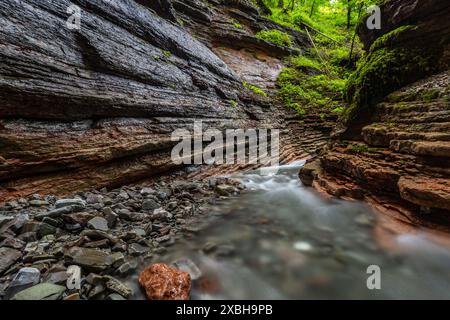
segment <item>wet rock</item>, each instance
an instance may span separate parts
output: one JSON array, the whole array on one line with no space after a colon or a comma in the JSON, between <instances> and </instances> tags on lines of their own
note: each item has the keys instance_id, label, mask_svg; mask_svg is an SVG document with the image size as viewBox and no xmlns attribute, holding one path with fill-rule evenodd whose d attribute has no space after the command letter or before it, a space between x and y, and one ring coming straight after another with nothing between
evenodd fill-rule
<instances>
[{"instance_id":1,"label":"wet rock","mask_svg":"<svg viewBox=\"0 0 450 320\"><path fill-rule=\"evenodd\" d=\"M159 208L154 210L150 217L153 220L163 220L170 219L174 216L172 214L162 208Z\"/></svg>"},{"instance_id":2,"label":"wet rock","mask_svg":"<svg viewBox=\"0 0 450 320\"><path fill-rule=\"evenodd\" d=\"M66 289L65 287L53 284L47 283L42 283L24 290L16 294L11 300L56 300L60 298Z\"/></svg>"},{"instance_id":3,"label":"wet rock","mask_svg":"<svg viewBox=\"0 0 450 320\"><path fill-rule=\"evenodd\" d=\"M126 209L119 209L117 212L120 218L128 221L137 222L144 220L146 216L147 215L135 212L131 212L130 210Z\"/></svg>"},{"instance_id":4,"label":"wet rock","mask_svg":"<svg viewBox=\"0 0 450 320\"><path fill-rule=\"evenodd\" d=\"M88 221L87 226L92 229L103 231L107 231L109 230L108 225L108 221L105 219L101 217L96 217Z\"/></svg>"},{"instance_id":5,"label":"wet rock","mask_svg":"<svg viewBox=\"0 0 450 320\"><path fill-rule=\"evenodd\" d=\"M37 233L39 237L43 237L47 235L55 234L57 230L58 229L49 224L45 223L40 223Z\"/></svg>"},{"instance_id":6,"label":"wet rock","mask_svg":"<svg viewBox=\"0 0 450 320\"><path fill-rule=\"evenodd\" d=\"M233 245L229 244L222 244L224 245L219 245L214 251L217 256L220 256L225 257L233 255L235 251L235 247Z\"/></svg>"},{"instance_id":7,"label":"wet rock","mask_svg":"<svg viewBox=\"0 0 450 320\"><path fill-rule=\"evenodd\" d=\"M0 247L8 247L14 249L20 250L24 248L26 244L25 242L17 238L9 237L4 240L4 241L0 243Z\"/></svg>"},{"instance_id":8,"label":"wet rock","mask_svg":"<svg viewBox=\"0 0 450 320\"><path fill-rule=\"evenodd\" d=\"M60 208L70 206L72 206L84 208L86 207L86 203L84 200L76 198L72 199L63 199L57 200L55 204L56 208Z\"/></svg>"},{"instance_id":9,"label":"wet rock","mask_svg":"<svg viewBox=\"0 0 450 320\"><path fill-rule=\"evenodd\" d=\"M74 211L74 207L70 206L66 206L64 207L63 207L52 210L36 215L35 218L37 220L41 220L46 217L55 218L57 218L65 214L68 214Z\"/></svg>"},{"instance_id":10,"label":"wet rock","mask_svg":"<svg viewBox=\"0 0 450 320\"><path fill-rule=\"evenodd\" d=\"M164 264L153 264L144 270L139 277L139 283L145 290L148 299L153 300L188 300L191 288L191 279L189 273L181 271L179 271Z\"/></svg>"},{"instance_id":11,"label":"wet rock","mask_svg":"<svg viewBox=\"0 0 450 320\"><path fill-rule=\"evenodd\" d=\"M83 212L76 212L78 213L73 213L67 214L63 216L63 220L68 224L74 225L77 224L81 226L86 226L88 221L95 217L94 216L94 215L89 213Z\"/></svg>"},{"instance_id":12,"label":"wet rock","mask_svg":"<svg viewBox=\"0 0 450 320\"><path fill-rule=\"evenodd\" d=\"M121 276L125 276L136 270L137 266L137 262L133 261L128 261L123 264L116 270L119 275Z\"/></svg>"},{"instance_id":13,"label":"wet rock","mask_svg":"<svg viewBox=\"0 0 450 320\"><path fill-rule=\"evenodd\" d=\"M141 192L140 190L141 195L145 196L150 195L155 193L155 190L151 188L145 187L147 188L142 188Z\"/></svg>"},{"instance_id":14,"label":"wet rock","mask_svg":"<svg viewBox=\"0 0 450 320\"><path fill-rule=\"evenodd\" d=\"M108 255L107 260L107 264L113 266L113 267L117 267L125 262L125 258L124 254L120 252L116 252L116 253Z\"/></svg>"},{"instance_id":15,"label":"wet rock","mask_svg":"<svg viewBox=\"0 0 450 320\"><path fill-rule=\"evenodd\" d=\"M293 246L295 250L301 251L303 252L307 252L312 250L313 248L311 244L307 242L301 241L297 242L295 242Z\"/></svg>"},{"instance_id":16,"label":"wet rock","mask_svg":"<svg viewBox=\"0 0 450 320\"><path fill-rule=\"evenodd\" d=\"M106 300L116 300L118 301L123 300L127 300L124 297L119 294L115 293L111 294L106 297Z\"/></svg>"},{"instance_id":17,"label":"wet rock","mask_svg":"<svg viewBox=\"0 0 450 320\"><path fill-rule=\"evenodd\" d=\"M448 179L427 178L419 177L401 177L398 183L400 194L402 198L419 206L425 207L445 209L446 210L450 210L450 180Z\"/></svg>"},{"instance_id":18,"label":"wet rock","mask_svg":"<svg viewBox=\"0 0 450 320\"><path fill-rule=\"evenodd\" d=\"M46 279L46 282L56 284L62 285L66 284L68 277L68 275L66 271L56 271L58 272L53 272L48 275Z\"/></svg>"},{"instance_id":19,"label":"wet rock","mask_svg":"<svg viewBox=\"0 0 450 320\"><path fill-rule=\"evenodd\" d=\"M220 195L223 196L228 196L232 195L237 192L237 189L235 187L228 185L220 184L222 185L217 185L215 188L215 192Z\"/></svg>"},{"instance_id":20,"label":"wet rock","mask_svg":"<svg viewBox=\"0 0 450 320\"><path fill-rule=\"evenodd\" d=\"M149 211L154 211L156 209L160 208L160 206L155 200L151 199L146 199L148 200L143 201L142 206L142 210Z\"/></svg>"},{"instance_id":21,"label":"wet rock","mask_svg":"<svg viewBox=\"0 0 450 320\"><path fill-rule=\"evenodd\" d=\"M126 298L128 298L133 294L133 290L125 284L118 280L110 276L105 276L104 279L106 280L105 284L107 289L122 296Z\"/></svg>"},{"instance_id":22,"label":"wet rock","mask_svg":"<svg viewBox=\"0 0 450 320\"><path fill-rule=\"evenodd\" d=\"M29 205L31 206L38 207L47 206L50 204L47 201L43 200L31 200L30 202L29 200Z\"/></svg>"},{"instance_id":23,"label":"wet rock","mask_svg":"<svg viewBox=\"0 0 450 320\"><path fill-rule=\"evenodd\" d=\"M97 230L83 230L80 234L80 236L85 237L87 237L92 240L98 240L107 239L113 244L117 243L118 241L119 240L115 237L103 231Z\"/></svg>"},{"instance_id":24,"label":"wet rock","mask_svg":"<svg viewBox=\"0 0 450 320\"><path fill-rule=\"evenodd\" d=\"M130 245L128 251L130 255L135 256L139 256L143 255L149 251L150 249L150 248L143 246L137 243L134 243Z\"/></svg>"},{"instance_id":25,"label":"wet rock","mask_svg":"<svg viewBox=\"0 0 450 320\"><path fill-rule=\"evenodd\" d=\"M4 273L11 266L22 256L21 252L15 249L5 247L1 247L0 250L0 275Z\"/></svg>"},{"instance_id":26,"label":"wet rock","mask_svg":"<svg viewBox=\"0 0 450 320\"><path fill-rule=\"evenodd\" d=\"M143 237L147 234L145 230L141 228L134 228L131 232L135 234L137 238L138 237L139 239L139 237Z\"/></svg>"},{"instance_id":27,"label":"wet rock","mask_svg":"<svg viewBox=\"0 0 450 320\"><path fill-rule=\"evenodd\" d=\"M187 258L183 258L175 261L171 263L171 266L181 271L188 272L192 280L196 280L200 278L202 276L202 272L201 271L198 267L191 259Z\"/></svg>"},{"instance_id":28,"label":"wet rock","mask_svg":"<svg viewBox=\"0 0 450 320\"><path fill-rule=\"evenodd\" d=\"M6 224L10 222L14 219L14 217L8 216L0 216L0 228L1 228Z\"/></svg>"},{"instance_id":29,"label":"wet rock","mask_svg":"<svg viewBox=\"0 0 450 320\"><path fill-rule=\"evenodd\" d=\"M110 207L106 207L102 209L105 220L106 219L108 227L111 228L113 228L116 224L118 217L119 216L115 213L113 211Z\"/></svg>"},{"instance_id":30,"label":"wet rock","mask_svg":"<svg viewBox=\"0 0 450 320\"><path fill-rule=\"evenodd\" d=\"M4 299L7 300L13 297L17 293L35 285L39 283L40 279L40 275L41 275L39 270L35 268L21 268L16 275L13 280L8 287Z\"/></svg>"},{"instance_id":31,"label":"wet rock","mask_svg":"<svg viewBox=\"0 0 450 320\"><path fill-rule=\"evenodd\" d=\"M203 246L202 251L206 253L210 253L214 251L217 247L217 244L213 242L208 242Z\"/></svg>"},{"instance_id":32,"label":"wet rock","mask_svg":"<svg viewBox=\"0 0 450 320\"><path fill-rule=\"evenodd\" d=\"M94 194L88 194L86 197L86 203L89 204L96 204L102 202L102 201L104 197L102 195Z\"/></svg>"},{"instance_id":33,"label":"wet rock","mask_svg":"<svg viewBox=\"0 0 450 320\"><path fill-rule=\"evenodd\" d=\"M74 247L66 251L65 255L66 263L77 265L89 271L98 272L104 271L109 267L108 254L102 251L86 248Z\"/></svg>"}]
</instances>

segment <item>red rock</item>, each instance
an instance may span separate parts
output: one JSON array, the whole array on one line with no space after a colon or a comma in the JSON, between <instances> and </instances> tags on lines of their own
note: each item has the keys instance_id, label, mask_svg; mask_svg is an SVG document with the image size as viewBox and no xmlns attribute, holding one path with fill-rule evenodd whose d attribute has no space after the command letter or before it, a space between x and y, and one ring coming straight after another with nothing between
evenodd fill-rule
<instances>
[{"instance_id":1,"label":"red rock","mask_svg":"<svg viewBox=\"0 0 450 320\"><path fill-rule=\"evenodd\" d=\"M148 300L189 300L189 296L191 288L191 278L189 274L170 267L165 264L153 264L145 269L139 276L139 284L145 289Z\"/></svg>"},{"instance_id":2,"label":"red rock","mask_svg":"<svg viewBox=\"0 0 450 320\"><path fill-rule=\"evenodd\" d=\"M429 178L421 177L402 177L398 183L401 197L406 200L420 206L450 210L450 180L448 179Z\"/></svg>"}]
</instances>

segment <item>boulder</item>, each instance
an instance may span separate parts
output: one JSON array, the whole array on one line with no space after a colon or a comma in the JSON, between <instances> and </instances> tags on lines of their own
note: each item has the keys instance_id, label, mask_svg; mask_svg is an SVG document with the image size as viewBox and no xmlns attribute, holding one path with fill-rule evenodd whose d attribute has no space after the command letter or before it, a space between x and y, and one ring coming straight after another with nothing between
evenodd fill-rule
<instances>
[{"instance_id":1,"label":"boulder","mask_svg":"<svg viewBox=\"0 0 450 320\"><path fill-rule=\"evenodd\" d=\"M191 278L189 273L172 268L165 264L153 264L140 273L139 279L139 283L144 289L149 300L188 300L191 288Z\"/></svg>"}]
</instances>

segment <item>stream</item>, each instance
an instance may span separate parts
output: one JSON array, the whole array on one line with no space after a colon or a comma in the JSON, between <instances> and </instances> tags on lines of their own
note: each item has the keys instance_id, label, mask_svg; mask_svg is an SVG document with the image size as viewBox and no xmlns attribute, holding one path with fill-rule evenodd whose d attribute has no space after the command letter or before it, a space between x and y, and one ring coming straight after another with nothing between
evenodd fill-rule
<instances>
[{"instance_id":1,"label":"stream","mask_svg":"<svg viewBox=\"0 0 450 320\"><path fill-rule=\"evenodd\" d=\"M272 174L262 175L258 172L251 172L234 176L242 181L248 188L241 196L224 201L218 205L212 206L203 230L191 238L175 244L162 259L168 263L181 258L190 258L202 272L202 278L193 282L192 299L431 299L450 299L450 250L431 241L425 232L395 235L396 251L388 250L378 245L373 231L378 218L373 209L363 202L341 200L325 197L313 189L302 186L297 176L298 170L305 163L301 161L277 168ZM370 265L379 265L381 273L381 289L368 290L367 280L371 275L366 272ZM136 274L131 282L138 283ZM144 298L138 294L135 298Z\"/></svg>"}]
</instances>

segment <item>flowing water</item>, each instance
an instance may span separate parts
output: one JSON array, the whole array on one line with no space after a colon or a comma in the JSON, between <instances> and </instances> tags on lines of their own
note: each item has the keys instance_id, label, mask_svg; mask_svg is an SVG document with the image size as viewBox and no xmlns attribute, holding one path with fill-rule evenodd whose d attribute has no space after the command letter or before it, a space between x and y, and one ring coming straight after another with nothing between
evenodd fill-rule
<instances>
[{"instance_id":1,"label":"flowing water","mask_svg":"<svg viewBox=\"0 0 450 320\"><path fill-rule=\"evenodd\" d=\"M211 208L211 213L207 219L208 226L197 235L172 247L162 261L169 262L181 258L188 258L195 262L203 274L202 278L193 282L192 299L383 299L450 298L450 250L431 242L426 233L403 234L395 236L397 250L393 252L379 246L373 234L377 216L369 206L360 202L331 199L303 186L296 175L302 162L286 166L266 169L265 175L255 172L237 176L248 188L239 198L227 200ZM381 275L381 290L368 290L367 280L371 275L366 272L370 265L380 266ZM370 284L376 283L372 277Z\"/></svg>"}]
</instances>

